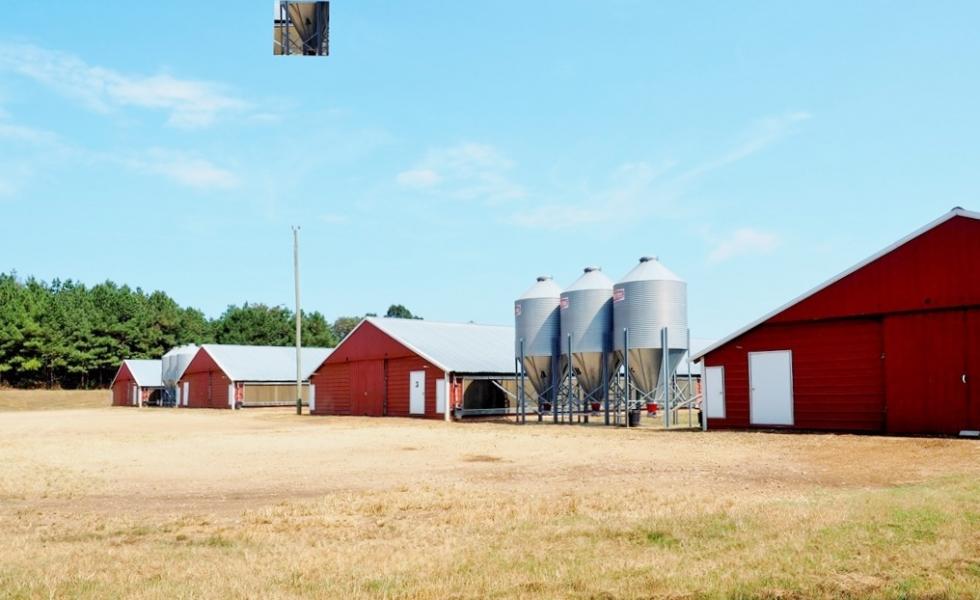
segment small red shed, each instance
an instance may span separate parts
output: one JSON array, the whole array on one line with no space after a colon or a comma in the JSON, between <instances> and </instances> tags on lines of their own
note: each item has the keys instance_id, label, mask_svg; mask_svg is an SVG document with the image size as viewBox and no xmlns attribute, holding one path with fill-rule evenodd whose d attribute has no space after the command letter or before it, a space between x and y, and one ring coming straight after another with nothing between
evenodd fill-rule
<instances>
[{"instance_id":1,"label":"small red shed","mask_svg":"<svg viewBox=\"0 0 980 600\"><path fill-rule=\"evenodd\" d=\"M449 419L465 410L472 414L505 414L510 404L508 386L513 387L515 372L513 349L514 330L510 327L405 319L368 317L355 327L310 378L316 389L310 413L321 415L393 416Z\"/></svg>"},{"instance_id":2,"label":"small red shed","mask_svg":"<svg viewBox=\"0 0 980 600\"><path fill-rule=\"evenodd\" d=\"M980 214L957 208L834 278L696 354L694 360L703 361L704 405L708 428L778 427L811 430L974 435L980 428Z\"/></svg>"},{"instance_id":3,"label":"small red shed","mask_svg":"<svg viewBox=\"0 0 980 600\"><path fill-rule=\"evenodd\" d=\"M195 408L238 408L248 406L296 406L296 352L294 347L206 344L199 348L180 376L177 392L180 406ZM304 347L301 352L303 401L310 395L308 376L331 352L330 348Z\"/></svg>"},{"instance_id":4,"label":"small red shed","mask_svg":"<svg viewBox=\"0 0 980 600\"><path fill-rule=\"evenodd\" d=\"M125 359L121 364L110 386L112 393L112 406L142 406L153 403L158 403L163 388L162 381L162 360Z\"/></svg>"}]
</instances>

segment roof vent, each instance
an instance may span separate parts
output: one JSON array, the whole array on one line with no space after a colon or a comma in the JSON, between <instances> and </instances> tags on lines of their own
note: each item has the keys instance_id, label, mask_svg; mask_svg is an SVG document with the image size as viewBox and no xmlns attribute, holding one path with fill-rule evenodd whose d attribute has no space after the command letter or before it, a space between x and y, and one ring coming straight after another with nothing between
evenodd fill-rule
<instances>
[{"instance_id":1,"label":"roof vent","mask_svg":"<svg viewBox=\"0 0 980 600\"><path fill-rule=\"evenodd\" d=\"M597 266L591 266L584 268L584 273L590 273L596 271L601 271L601 267Z\"/></svg>"},{"instance_id":2,"label":"roof vent","mask_svg":"<svg viewBox=\"0 0 980 600\"><path fill-rule=\"evenodd\" d=\"M552 276L546 276L542 275L537 277L537 281L539 282L543 282L547 281L552 280Z\"/></svg>"},{"instance_id":3,"label":"roof vent","mask_svg":"<svg viewBox=\"0 0 980 600\"><path fill-rule=\"evenodd\" d=\"M644 263L652 261L660 262L657 256L644 256L639 259L639 263Z\"/></svg>"}]
</instances>

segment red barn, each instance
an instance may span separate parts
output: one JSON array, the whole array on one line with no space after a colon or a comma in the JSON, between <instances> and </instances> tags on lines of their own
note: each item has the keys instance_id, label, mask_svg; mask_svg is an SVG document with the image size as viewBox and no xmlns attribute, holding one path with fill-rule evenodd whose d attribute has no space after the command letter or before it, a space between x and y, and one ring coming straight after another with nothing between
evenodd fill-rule
<instances>
[{"instance_id":1,"label":"red barn","mask_svg":"<svg viewBox=\"0 0 980 600\"><path fill-rule=\"evenodd\" d=\"M709 428L779 427L811 430L974 435L980 428L980 214L958 208L775 311L694 355L704 361L705 411Z\"/></svg>"},{"instance_id":2,"label":"red barn","mask_svg":"<svg viewBox=\"0 0 980 600\"><path fill-rule=\"evenodd\" d=\"M513 387L515 373L513 328L509 327L390 318L368 317L352 330L310 378L316 389L310 413L323 415L408 416L447 419L467 413L472 415L505 414L510 406L508 386Z\"/></svg>"},{"instance_id":3,"label":"red barn","mask_svg":"<svg viewBox=\"0 0 980 600\"><path fill-rule=\"evenodd\" d=\"M200 347L182 373L178 382L178 395L182 406L194 408L236 408L248 406L295 406L296 355L294 347L205 344ZM301 357L304 402L309 396L308 376L331 352L330 348L302 348Z\"/></svg>"},{"instance_id":4,"label":"red barn","mask_svg":"<svg viewBox=\"0 0 980 600\"><path fill-rule=\"evenodd\" d=\"M162 377L161 360L147 360L127 359L122 362L110 386L112 393L112 406L142 406L153 403L157 405L163 388Z\"/></svg>"}]
</instances>

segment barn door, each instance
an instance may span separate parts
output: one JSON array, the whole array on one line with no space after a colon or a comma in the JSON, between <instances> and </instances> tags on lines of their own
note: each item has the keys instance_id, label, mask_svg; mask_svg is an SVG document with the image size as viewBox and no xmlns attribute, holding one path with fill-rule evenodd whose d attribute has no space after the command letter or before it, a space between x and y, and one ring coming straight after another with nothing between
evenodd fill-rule
<instances>
[{"instance_id":1,"label":"barn door","mask_svg":"<svg viewBox=\"0 0 980 600\"><path fill-rule=\"evenodd\" d=\"M782 426L794 425L792 363L792 352L788 350L784 351L757 352L749 353L750 421L751 425Z\"/></svg>"},{"instance_id":2,"label":"barn door","mask_svg":"<svg viewBox=\"0 0 980 600\"><path fill-rule=\"evenodd\" d=\"M410 371L410 414L415 415L425 415L425 371Z\"/></svg>"},{"instance_id":3,"label":"barn door","mask_svg":"<svg viewBox=\"0 0 980 600\"><path fill-rule=\"evenodd\" d=\"M966 431L980 431L980 310L974 309L966 312L966 340L967 344L966 355L966 366L963 379L966 385L968 397L968 411L966 425Z\"/></svg>"},{"instance_id":4,"label":"barn door","mask_svg":"<svg viewBox=\"0 0 980 600\"><path fill-rule=\"evenodd\" d=\"M350 362L351 400L351 406L352 414L359 416L383 416L383 410L385 387L384 361L376 360Z\"/></svg>"},{"instance_id":5,"label":"barn door","mask_svg":"<svg viewBox=\"0 0 980 600\"><path fill-rule=\"evenodd\" d=\"M884 324L886 399L886 429L892 433L922 433L957 434L968 427L966 355L967 348L966 311L937 311L885 317Z\"/></svg>"}]
</instances>

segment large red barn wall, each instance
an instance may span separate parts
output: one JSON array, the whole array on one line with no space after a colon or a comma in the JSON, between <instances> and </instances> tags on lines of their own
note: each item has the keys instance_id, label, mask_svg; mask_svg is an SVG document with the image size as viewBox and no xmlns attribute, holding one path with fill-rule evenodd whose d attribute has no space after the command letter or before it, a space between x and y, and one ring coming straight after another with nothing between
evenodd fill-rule
<instances>
[{"instance_id":1,"label":"large red barn wall","mask_svg":"<svg viewBox=\"0 0 980 600\"><path fill-rule=\"evenodd\" d=\"M778 323L903 312L980 305L980 220L963 217L954 217L773 317L767 322Z\"/></svg>"},{"instance_id":2,"label":"large red barn wall","mask_svg":"<svg viewBox=\"0 0 980 600\"><path fill-rule=\"evenodd\" d=\"M358 411L352 399L351 378L355 363L382 363L378 365L364 365L364 371L383 372L383 363L387 359L387 416L416 416L409 413L409 372L419 370L425 371L425 416L431 418L443 418L435 409L436 380L444 378L445 374L441 369L423 359L370 323L365 322L329 356L325 362L311 377L311 381L316 387L316 405L314 414L348 415L353 414L374 414L374 412Z\"/></svg>"},{"instance_id":3,"label":"large red barn wall","mask_svg":"<svg viewBox=\"0 0 980 600\"><path fill-rule=\"evenodd\" d=\"M228 399L228 386L231 381L207 352L201 348L196 354L183 373L179 384L182 388L184 382L189 382L189 390L187 406L191 408L229 408Z\"/></svg>"},{"instance_id":4,"label":"large red barn wall","mask_svg":"<svg viewBox=\"0 0 980 600\"><path fill-rule=\"evenodd\" d=\"M119 370L112 386L112 404L115 406L132 406L131 393L131 388L134 383L134 379L127 365L123 364Z\"/></svg>"},{"instance_id":5,"label":"large red barn wall","mask_svg":"<svg viewBox=\"0 0 980 600\"><path fill-rule=\"evenodd\" d=\"M820 430L878 431L884 427L884 394L882 388L882 336L881 321L876 319L825 321L818 327L807 324L770 325L757 328L706 356L706 366L724 366L726 419L709 419L709 428L746 427L750 426L749 397L748 353L792 349L795 428Z\"/></svg>"}]
</instances>

